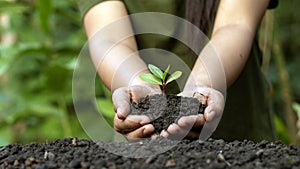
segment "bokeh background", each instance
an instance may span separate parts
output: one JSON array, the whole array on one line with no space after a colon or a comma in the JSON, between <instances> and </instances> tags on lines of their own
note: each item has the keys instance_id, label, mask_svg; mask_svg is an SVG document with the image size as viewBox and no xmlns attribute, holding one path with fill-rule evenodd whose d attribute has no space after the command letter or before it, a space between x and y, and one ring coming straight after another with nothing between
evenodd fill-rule
<instances>
[{"instance_id":1,"label":"bokeh background","mask_svg":"<svg viewBox=\"0 0 300 169\"><path fill-rule=\"evenodd\" d=\"M73 108L72 97L72 74L75 67L77 57L82 47L87 41L82 24L81 17L75 0L0 0L0 146L12 143L46 142L53 139L69 137L88 138L79 123ZM276 113L275 122L279 138L286 143L299 143L300 90L300 56L300 11L296 8L300 7L300 1L294 0L280 1L280 5L275 9L267 12L259 32L260 46L264 55L263 70L272 87L270 91L273 101L274 112ZM97 77L95 82L98 106L107 118L112 118L113 112L110 93ZM108 134L104 137L112 137Z\"/></svg>"}]
</instances>

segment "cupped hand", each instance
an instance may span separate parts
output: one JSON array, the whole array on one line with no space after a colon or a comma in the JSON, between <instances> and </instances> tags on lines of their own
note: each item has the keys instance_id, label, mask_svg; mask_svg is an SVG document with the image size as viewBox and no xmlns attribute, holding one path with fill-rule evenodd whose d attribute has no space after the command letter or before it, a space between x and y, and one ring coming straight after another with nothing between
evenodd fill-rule
<instances>
[{"instance_id":1,"label":"cupped hand","mask_svg":"<svg viewBox=\"0 0 300 169\"><path fill-rule=\"evenodd\" d=\"M205 140L211 136L211 135L216 129L222 116L225 104L225 98L222 93L214 89L209 87L201 86L202 87L197 87L192 90L185 90L178 95L188 97L194 97L198 99L202 104L206 104L207 106L205 109L204 114L193 115L181 117L178 122L170 125L166 131L162 131L161 136L173 139L180 139L185 138L193 140L198 139Z\"/></svg>"},{"instance_id":2,"label":"cupped hand","mask_svg":"<svg viewBox=\"0 0 300 169\"><path fill-rule=\"evenodd\" d=\"M114 122L114 129L118 132L124 135L129 141L133 141L138 140L141 138L148 137L153 134L154 130L153 125L149 124L150 120L147 116L143 115L130 115L130 104L133 102L138 102L142 98L148 95L160 94L161 90L160 89L147 86L139 85L134 85L136 86L123 87L116 89L113 93L112 97L115 111Z\"/></svg>"}]
</instances>

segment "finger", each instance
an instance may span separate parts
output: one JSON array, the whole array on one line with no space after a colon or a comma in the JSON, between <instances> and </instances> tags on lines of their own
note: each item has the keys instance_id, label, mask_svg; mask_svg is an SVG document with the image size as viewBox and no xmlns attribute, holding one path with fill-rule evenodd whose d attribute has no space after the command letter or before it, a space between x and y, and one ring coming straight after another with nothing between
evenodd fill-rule
<instances>
[{"instance_id":1,"label":"finger","mask_svg":"<svg viewBox=\"0 0 300 169\"><path fill-rule=\"evenodd\" d=\"M201 132L195 131L190 131L186 136L185 138L191 140L195 140L199 139L200 133Z\"/></svg>"},{"instance_id":2,"label":"finger","mask_svg":"<svg viewBox=\"0 0 300 169\"><path fill-rule=\"evenodd\" d=\"M194 140L198 139L200 134L201 128L199 129L198 127L197 131L189 130L191 131L180 128L175 127L177 126L172 126L174 127L173 129L169 128L168 128L170 132L164 130L161 132L161 136L174 140L181 140L182 138L191 139L189 140Z\"/></svg>"},{"instance_id":3,"label":"finger","mask_svg":"<svg viewBox=\"0 0 300 169\"><path fill-rule=\"evenodd\" d=\"M133 131L128 133L125 135L128 140L133 141L138 139L147 137L152 136L150 135L154 132L154 128L153 125L149 124L148 124L146 125L145 125Z\"/></svg>"},{"instance_id":4,"label":"finger","mask_svg":"<svg viewBox=\"0 0 300 169\"><path fill-rule=\"evenodd\" d=\"M140 124L143 125L150 123L151 121L149 117L145 115L128 115L126 119L126 121L135 122Z\"/></svg>"},{"instance_id":5,"label":"finger","mask_svg":"<svg viewBox=\"0 0 300 169\"><path fill-rule=\"evenodd\" d=\"M128 115L126 119L121 119L116 116L114 118L114 127L116 131L120 133L125 134L134 130L150 122L150 120L147 116L139 115Z\"/></svg>"},{"instance_id":6,"label":"finger","mask_svg":"<svg viewBox=\"0 0 300 169\"><path fill-rule=\"evenodd\" d=\"M219 96L214 94L215 95L210 96L208 101L208 105L205 109L204 114L206 120L209 121L213 120L215 118L222 116L222 115L224 108L224 104L225 104L223 96Z\"/></svg>"},{"instance_id":7,"label":"finger","mask_svg":"<svg viewBox=\"0 0 300 169\"><path fill-rule=\"evenodd\" d=\"M212 108L213 105L210 105L206 107L204 113L205 121L209 121L208 122L213 120L215 117L215 112Z\"/></svg>"},{"instance_id":8,"label":"finger","mask_svg":"<svg viewBox=\"0 0 300 169\"><path fill-rule=\"evenodd\" d=\"M167 138L174 140L180 140L182 139L188 134L189 130L186 130L182 128L178 125L174 123L170 125L167 130L168 136Z\"/></svg>"},{"instance_id":9,"label":"finger","mask_svg":"<svg viewBox=\"0 0 300 169\"><path fill-rule=\"evenodd\" d=\"M212 88L204 86L202 86L197 88L196 87L195 93L198 93L202 95L202 96L206 96L210 95L211 91Z\"/></svg>"},{"instance_id":10,"label":"finger","mask_svg":"<svg viewBox=\"0 0 300 169\"><path fill-rule=\"evenodd\" d=\"M192 128L196 129L202 127L204 125L205 121L204 115L202 114L197 114L199 115L195 115L185 116L181 117L178 121L178 125L183 128L187 130L191 129Z\"/></svg>"},{"instance_id":11,"label":"finger","mask_svg":"<svg viewBox=\"0 0 300 169\"><path fill-rule=\"evenodd\" d=\"M205 140L209 138L212 134L214 132L212 124L211 124L208 122L206 122L205 125L204 125L199 137L200 140Z\"/></svg>"},{"instance_id":12,"label":"finger","mask_svg":"<svg viewBox=\"0 0 300 169\"><path fill-rule=\"evenodd\" d=\"M151 136L151 140L154 140L160 136L156 134L152 134Z\"/></svg>"},{"instance_id":13,"label":"finger","mask_svg":"<svg viewBox=\"0 0 300 169\"><path fill-rule=\"evenodd\" d=\"M213 114L209 115L213 117L218 117L222 115L224 108L225 104L225 100L223 94L216 90L210 89L213 90L209 93L208 102L207 101L208 105L209 108L205 110L210 110L208 111L207 112L207 113L211 112Z\"/></svg>"},{"instance_id":14,"label":"finger","mask_svg":"<svg viewBox=\"0 0 300 169\"><path fill-rule=\"evenodd\" d=\"M205 123L199 137L199 139L204 140L208 139L216 129L218 125L221 118L220 117L216 118L213 118L215 119L209 122L208 121L206 122Z\"/></svg>"},{"instance_id":15,"label":"finger","mask_svg":"<svg viewBox=\"0 0 300 169\"><path fill-rule=\"evenodd\" d=\"M114 91L113 95L112 96L113 103L114 105L115 111L117 114L118 118L123 119L125 119L129 113L130 111L130 96L127 91L127 89L125 86L124 88L120 88Z\"/></svg>"},{"instance_id":16,"label":"finger","mask_svg":"<svg viewBox=\"0 0 300 169\"><path fill-rule=\"evenodd\" d=\"M169 133L165 130L162 130L160 134L160 136L165 137L163 138L168 138L169 137Z\"/></svg>"}]
</instances>

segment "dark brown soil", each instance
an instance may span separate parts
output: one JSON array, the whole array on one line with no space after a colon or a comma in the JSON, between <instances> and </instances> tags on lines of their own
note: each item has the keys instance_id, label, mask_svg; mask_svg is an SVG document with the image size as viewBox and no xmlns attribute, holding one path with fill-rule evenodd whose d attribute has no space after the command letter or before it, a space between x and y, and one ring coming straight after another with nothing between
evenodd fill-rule
<instances>
[{"instance_id":1,"label":"dark brown soil","mask_svg":"<svg viewBox=\"0 0 300 169\"><path fill-rule=\"evenodd\" d=\"M160 133L163 129L167 129L170 124L177 122L180 117L190 115L203 114L206 105L200 103L196 98L176 96L177 95L168 95L156 94L158 95L153 95L143 98L137 103L131 104L131 114L139 114L146 115L150 118L155 129L155 133Z\"/></svg>"},{"instance_id":2,"label":"dark brown soil","mask_svg":"<svg viewBox=\"0 0 300 169\"><path fill-rule=\"evenodd\" d=\"M174 168L178 169L191 168L221 169L226 168L252 168L259 169L263 168L276 169L300 169L300 146L291 145L289 146L278 141L274 142L263 141L257 144L250 141L240 141L226 142L222 140L192 141L183 140L167 152L143 158L132 158L116 155L106 150L107 147L112 147L123 151L123 153L132 154L136 148L141 146L148 147L148 151L152 151L151 147L161 146L168 142L161 138L151 142L147 141L131 143L113 143L95 142L87 140L78 140L74 138L68 138L66 139L58 140L43 144L32 143L25 145L12 144L4 147L0 147L0 169L13 168L35 168L39 169L48 168L74 168L125 169L153 168L157 169L164 168Z\"/></svg>"}]
</instances>

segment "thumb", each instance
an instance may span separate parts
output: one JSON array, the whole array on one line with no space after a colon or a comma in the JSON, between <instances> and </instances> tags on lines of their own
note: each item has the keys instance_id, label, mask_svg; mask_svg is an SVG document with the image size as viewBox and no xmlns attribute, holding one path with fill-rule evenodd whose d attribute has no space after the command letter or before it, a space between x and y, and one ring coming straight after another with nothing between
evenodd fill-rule
<instances>
[{"instance_id":1,"label":"thumb","mask_svg":"<svg viewBox=\"0 0 300 169\"><path fill-rule=\"evenodd\" d=\"M123 88L119 88L114 91L112 97L113 102L115 111L117 114L118 118L123 119L125 119L128 115L130 112L130 93L129 95L127 87L121 87Z\"/></svg>"}]
</instances>

